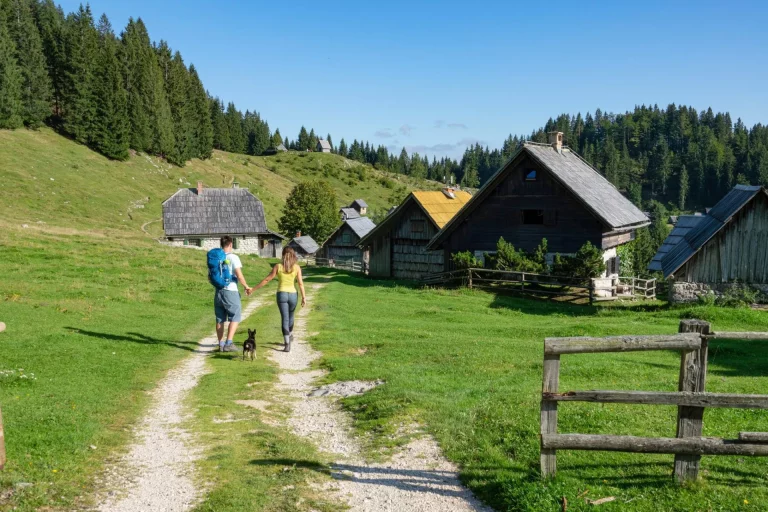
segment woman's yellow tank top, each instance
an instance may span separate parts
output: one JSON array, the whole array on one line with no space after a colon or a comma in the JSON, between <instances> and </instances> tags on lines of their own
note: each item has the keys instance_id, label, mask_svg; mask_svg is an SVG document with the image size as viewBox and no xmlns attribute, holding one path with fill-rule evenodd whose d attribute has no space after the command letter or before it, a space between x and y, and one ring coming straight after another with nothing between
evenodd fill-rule
<instances>
[{"instance_id":1,"label":"woman's yellow tank top","mask_svg":"<svg viewBox=\"0 0 768 512\"><path fill-rule=\"evenodd\" d=\"M298 264L294 264L291 272L289 273L284 272L283 264L278 264L278 270L277 274L278 280L278 292L297 293L294 284L298 274Z\"/></svg>"}]
</instances>

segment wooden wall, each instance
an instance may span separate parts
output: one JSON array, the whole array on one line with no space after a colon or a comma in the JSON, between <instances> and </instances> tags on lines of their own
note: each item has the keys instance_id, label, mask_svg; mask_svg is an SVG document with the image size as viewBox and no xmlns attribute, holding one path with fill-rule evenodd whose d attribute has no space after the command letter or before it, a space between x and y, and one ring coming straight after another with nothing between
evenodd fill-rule
<instances>
[{"instance_id":1,"label":"wooden wall","mask_svg":"<svg viewBox=\"0 0 768 512\"><path fill-rule=\"evenodd\" d=\"M389 229L373 240L370 265L370 275L377 277L392 277L400 279L419 279L428 273L443 272L443 251L426 251L425 246L439 231L432 221L415 201L411 199L393 214L399 216ZM414 222L420 222L423 226L423 232L413 232Z\"/></svg>"},{"instance_id":2,"label":"wooden wall","mask_svg":"<svg viewBox=\"0 0 768 512\"><path fill-rule=\"evenodd\" d=\"M753 284L768 284L768 200L763 193L759 195L747 205L714 237L701 248L676 274L677 280L689 282L708 283L723 283L738 280Z\"/></svg>"},{"instance_id":3,"label":"wooden wall","mask_svg":"<svg viewBox=\"0 0 768 512\"><path fill-rule=\"evenodd\" d=\"M445 246L446 255L462 251L495 251L500 236L517 247L532 252L545 237L548 241L549 251L563 254L574 253L588 240L598 247L602 247L603 225L588 209L546 171L526 156L508 174L506 179L496 187L447 239ZM545 223L541 225L527 225L522 222L522 210L544 210ZM531 170L536 170L538 179L533 182L525 181L525 174Z\"/></svg>"},{"instance_id":4,"label":"wooden wall","mask_svg":"<svg viewBox=\"0 0 768 512\"><path fill-rule=\"evenodd\" d=\"M363 261L364 252L356 246L360 239L354 231L345 223L323 246L320 250L320 257L329 259L340 260L354 260L359 262ZM344 242L343 238L344 234L349 234L349 242Z\"/></svg>"}]
</instances>

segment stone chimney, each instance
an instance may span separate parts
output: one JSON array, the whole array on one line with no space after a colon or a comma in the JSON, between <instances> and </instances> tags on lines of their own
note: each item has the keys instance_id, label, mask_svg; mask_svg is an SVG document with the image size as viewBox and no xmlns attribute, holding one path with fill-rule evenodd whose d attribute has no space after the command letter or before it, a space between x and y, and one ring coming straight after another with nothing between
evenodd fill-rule
<instances>
[{"instance_id":1,"label":"stone chimney","mask_svg":"<svg viewBox=\"0 0 768 512\"><path fill-rule=\"evenodd\" d=\"M197 195L201 195L203 190L203 183L202 181L198 181L197 186Z\"/></svg>"},{"instance_id":2,"label":"stone chimney","mask_svg":"<svg viewBox=\"0 0 768 512\"><path fill-rule=\"evenodd\" d=\"M239 182L235 181L234 180L232 187L234 189L238 189L240 186Z\"/></svg>"},{"instance_id":3,"label":"stone chimney","mask_svg":"<svg viewBox=\"0 0 768 512\"><path fill-rule=\"evenodd\" d=\"M450 199L455 199L455 192L453 188L445 187L441 190L445 196Z\"/></svg>"},{"instance_id":4,"label":"stone chimney","mask_svg":"<svg viewBox=\"0 0 768 512\"><path fill-rule=\"evenodd\" d=\"M302 235L301 231L297 231L296 234L296 236L294 237L298 238L302 236Z\"/></svg>"},{"instance_id":5,"label":"stone chimney","mask_svg":"<svg viewBox=\"0 0 768 512\"><path fill-rule=\"evenodd\" d=\"M563 132L554 131L552 132L548 132L548 142L558 153L562 153Z\"/></svg>"}]
</instances>

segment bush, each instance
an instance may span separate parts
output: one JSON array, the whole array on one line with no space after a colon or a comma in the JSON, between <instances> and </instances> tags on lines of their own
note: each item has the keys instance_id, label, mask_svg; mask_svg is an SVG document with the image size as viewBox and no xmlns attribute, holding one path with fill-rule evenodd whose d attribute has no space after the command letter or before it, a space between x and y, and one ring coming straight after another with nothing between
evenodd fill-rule
<instances>
[{"instance_id":1,"label":"bush","mask_svg":"<svg viewBox=\"0 0 768 512\"><path fill-rule=\"evenodd\" d=\"M733 285L726 290L724 294L715 299L715 304L728 307L748 307L757 301L760 292L752 288L747 284L736 281Z\"/></svg>"},{"instance_id":2,"label":"bush","mask_svg":"<svg viewBox=\"0 0 768 512\"><path fill-rule=\"evenodd\" d=\"M540 273L546 271L546 266L544 261L545 251L542 256L539 254L542 248L541 244L533 255L529 255L523 250L517 250L512 244L505 241L502 236L497 243L497 251L494 260L494 267L498 270L506 270L511 271ZM546 252L546 241L545 239L541 241Z\"/></svg>"},{"instance_id":3,"label":"bush","mask_svg":"<svg viewBox=\"0 0 768 512\"><path fill-rule=\"evenodd\" d=\"M476 259L472 253L468 251L463 252L455 253L451 255L452 261L456 269L460 269L477 268L482 266L480 262Z\"/></svg>"},{"instance_id":4,"label":"bush","mask_svg":"<svg viewBox=\"0 0 768 512\"><path fill-rule=\"evenodd\" d=\"M603 274L605 267L602 252L588 241L577 251L573 257L563 256L556 254L553 263L552 270L552 274L580 278L594 278Z\"/></svg>"}]
</instances>

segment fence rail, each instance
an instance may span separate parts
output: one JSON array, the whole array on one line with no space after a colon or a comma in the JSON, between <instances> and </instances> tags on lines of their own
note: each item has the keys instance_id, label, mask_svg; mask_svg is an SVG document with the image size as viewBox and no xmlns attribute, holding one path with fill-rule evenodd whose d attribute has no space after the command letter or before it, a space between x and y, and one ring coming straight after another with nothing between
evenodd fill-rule
<instances>
[{"instance_id":1,"label":"fence rail","mask_svg":"<svg viewBox=\"0 0 768 512\"><path fill-rule=\"evenodd\" d=\"M588 298L590 302L623 299L654 299L656 295L656 280L631 277L597 278L592 279L514 271L469 268L429 274L422 279L422 283L430 285L454 285L502 290L518 293L556 297L579 297Z\"/></svg>"},{"instance_id":2,"label":"fence rail","mask_svg":"<svg viewBox=\"0 0 768 512\"><path fill-rule=\"evenodd\" d=\"M352 260L337 260L322 258L309 258L306 260L307 266L314 266L340 269L355 272L363 272L363 262Z\"/></svg>"},{"instance_id":3,"label":"fence rail","mask_svg":"<svg viewBox=\"0 0 768 512\"><path fill-rule=\"evenodd\" d=\"M700 455L727 455L768 456L768 433L756 432L741 432L736 440L702 437L704 408L731 408L768 409L768 395L717 393L705 393L709 339L740 338L768 340L768 332L732 332L712 333L710 324L699 320L682 320L677 335L595 337L545 338L541 409L541 471L543 477L555 476L556 470L556 450L592 450L643 453L663 453L675 455L675 477L681 482L698 478ZM681 352L678 392L596 390L559 392L560 356L566 354L637 351L673 350ZM672 405L678 407L677 438L574 434L557 434L558 402L573 402L616 403L643 405Z\"/></svg>"}]
</instances>

